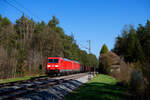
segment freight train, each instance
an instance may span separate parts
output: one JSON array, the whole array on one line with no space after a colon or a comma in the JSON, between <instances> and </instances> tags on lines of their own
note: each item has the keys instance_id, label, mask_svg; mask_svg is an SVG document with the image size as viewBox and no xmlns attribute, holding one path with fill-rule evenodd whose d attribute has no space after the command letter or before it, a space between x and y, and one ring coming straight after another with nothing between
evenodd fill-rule
<instances>
[{"instance_id":1,"label":"freight train","mask_svg":"<svg viewBox=\"0 0 150 100\"><path fill-rule=\"evenodd\" d=\"M79 62L75 61L60 57L48 57L46 67L46 73L49 74L68 74L81 72L90 71L91 69L91 67L88 67L80 64Z\"/></svg>"}]
</instances>

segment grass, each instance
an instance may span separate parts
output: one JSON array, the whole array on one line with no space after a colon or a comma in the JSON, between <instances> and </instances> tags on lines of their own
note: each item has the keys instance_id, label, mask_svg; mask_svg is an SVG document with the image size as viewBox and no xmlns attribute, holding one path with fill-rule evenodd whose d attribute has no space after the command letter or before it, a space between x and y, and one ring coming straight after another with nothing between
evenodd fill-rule
<instances>
[{"instance_id":1,"label":"grass","mask_svg":"<svg viewBox=\"0 0 150 100\"><path fill-rule=\"evenodd\" d=\"M30 80L31 79L41 77L46 75L41 75L39 76L27 76L16 78L7 79L3 80L0 80L0 84L5 83L13 82L25 80Z\"/></svg>"},{"instance_id":2,"label":"grass","mask_svg":"<svg viewBox=\"0 0 150 100\"><path fill-rule=\"evenodd\" d=\"M127 100L131 99L130 95L127 93L127 89L124 88L116 85L117 81L113 78L109 76L101 74L98 75L91 80L86 83L82 85L77 89L71 93L67 95L64 99L65 100Z\"/></svg>"}]
</instances>

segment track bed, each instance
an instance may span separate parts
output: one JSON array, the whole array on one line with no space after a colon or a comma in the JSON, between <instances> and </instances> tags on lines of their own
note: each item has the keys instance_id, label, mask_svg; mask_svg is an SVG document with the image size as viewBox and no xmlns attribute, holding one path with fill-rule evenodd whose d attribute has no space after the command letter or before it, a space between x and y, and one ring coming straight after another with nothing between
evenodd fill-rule
<instances>
[{"instance_id":1,"label":"track bed","mask_svg":"<svg viewBox=\"0 0 150 100\"><path fill-rule=\"evenodd\" d=\"M1 87L0 90L0 100L7 99L14 99L22 97L31 94L29 95L34 94L45 89L53 87L53 86L68 82L72 80L75 80L81 77L88 75L88 73L79 73L81 74L76 74L65 76L55 77L51 78L53 77L45 77L37 78L30 80L23 81L10 83L5 84L1 84L0 87Z\"/></svg>"}]
</instances>

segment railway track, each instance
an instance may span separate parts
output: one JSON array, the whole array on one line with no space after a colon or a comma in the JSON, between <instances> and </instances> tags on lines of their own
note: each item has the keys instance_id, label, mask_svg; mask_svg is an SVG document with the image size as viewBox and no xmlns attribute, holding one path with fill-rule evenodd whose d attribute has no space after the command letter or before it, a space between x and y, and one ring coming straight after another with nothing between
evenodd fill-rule
<instances>
[{"instance_id":1,"label":"railway track","mask_svg":"<svg viewBox=\"0 0 150 100\"><path fill-rule=\"evenodd\" d=\"M1 87L0 90L0 100L13 99L17 98L15 97L20 97L28 94L37 92L37 91L51 87L55 85L56 85L66 82L70 80L74 80L86 75L88 74L86 73L81 73L79 74L75 74L67 76L56 77L50 78L52 77L44 77L31 80L16 82L9 84L10 83L6 84L2 84L0 87Z\"/></svg>"},{"instance_id":2,"label":"railway track","mask_svg":"<svg viewBox=\"0 0 150 100\"><path fill-rule=\"evenodd\" d=\"M45 80L53 77L46 76L42 76L40 77L32 78L28 80L14 81L16 82L3 83L0 84L0 88L12 86L19 84L25 83L29 83L34 81L37 80Z\"/></svg>"}]
</instances>

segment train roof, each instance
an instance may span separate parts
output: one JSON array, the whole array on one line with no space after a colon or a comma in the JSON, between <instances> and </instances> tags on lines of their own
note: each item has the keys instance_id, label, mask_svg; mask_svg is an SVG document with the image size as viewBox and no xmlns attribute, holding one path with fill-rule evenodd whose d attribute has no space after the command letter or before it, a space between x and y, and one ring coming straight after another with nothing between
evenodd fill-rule
<instances>
[{"instance_id":1,"label":"train roof","mask_svg":"<svg viewBox=\"0 0 150 100\"><path fill-rule=\"evenodd\" d=\"M71 60L66 58L58 57L48 57L48 59L62 59L66 61L75 61L73 62L78 63L81 64L77 61Z\"/></svg>"},{"instance_id":2,"label":"train roof","mask_svg":"<svg viewBox=\"0 0 150 100\"><path fill-rule=\"evenodd\" d=\"M61 58L64 60L68 61L72 61L72 60L65 58Z\"/></svg>"},{"instance_id":3,"label":"train roof","mask_svg":"<svg viewBox=\"0 0 150 100\"><path fill-rule=\"evenodd\" d=\"M58 59L63 57L48 57L48 59Z\"/></svg>"},{"instance_id":4,"label":"train roof","mask_svg":"<svg viewBox=\"0 0 150 100\"><path fill-rule=\"evenodd\" d=\"M73 61L75 62L81 64L77 61Z\"/></svg>"},{"instance_id":5,"label":"train roof","mask_svg":"<svg viewBox=\"0 0 150 100\"><path fill-rule=\"evenodd\" d=\"M78 61L70 60L66 58L61 58L64 60L68 61L72 61L76 63L80 63Z\"/></svg>"}]
</instances>

